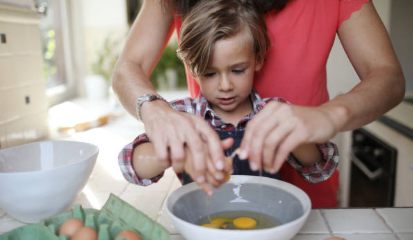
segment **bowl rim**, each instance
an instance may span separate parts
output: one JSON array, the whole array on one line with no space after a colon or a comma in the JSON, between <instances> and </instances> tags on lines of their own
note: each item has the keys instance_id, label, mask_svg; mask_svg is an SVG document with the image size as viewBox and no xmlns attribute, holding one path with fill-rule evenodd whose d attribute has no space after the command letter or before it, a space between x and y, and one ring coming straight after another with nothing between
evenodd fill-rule
<instances>
[{"instance_id":1,"label":"bowl rim","mask_svg":"<svg viewBox=\"0 0 413 240\"><path fill-rule=\"evenodd\" d=\"M257 233L257 231L264 232L272 232L275 228L279 229L288 228L289 226L296 225L308 218L311 211L311 201L308 195L304 191L297 187L291 184L284 181L266 177L259 176L241 175L231 175L230 180L226 183L232 183L236 182L237 184L248 183L259 183L274 187L275 186L270 184L271 181L277 181L277 187L283 190L288 192L296 197L301 204L303 208L303 213L301 216L294 220L274 227L262 229L242 230L233 230L229 231L224 229L220 229L206 228L192 223L184 220L180 218L173 214L171 209L168 208L172 207L171 201L176 200L180 197L189 192L198 190L202 191L195 182L185 185L175 190L167 197L166 202L166 210L169 216L177 221L186 225L191 225L196 229L200 231L210 231L218 233L236 232L239 233L250 234ZM294 192L299 195L301 195L302 199L291 193ZM180 194L179 197L175 195Z\"/></svg>"},{"instance_id":2,"label":"bowl rim","mask_svg":"<svg viewBox=\"0 0 413 240\"><path fill-rule=\"evenodd\" d=\"M87 160L94 159L95 162L97 160L93 157L99 153L99 147L91 143L83 142L79 141L61 140L47 140L45 141L37 141L23 144L11 147L10 148L0 149L0 153L23 147L23 146L40 144L43 143L50 143L48 142L61 144L62 143L72 143L88 145L92 147L93 147L93 151L91 155L81 161L73 162L66 165L60 166L55 168L43 170L30 171L14 172L0 172L0 176L17 175L15 174L22 175L27 175L32 174L45 173L58 170L59 169L74 165L78 165Z\"/></svg>"}]
</instances>

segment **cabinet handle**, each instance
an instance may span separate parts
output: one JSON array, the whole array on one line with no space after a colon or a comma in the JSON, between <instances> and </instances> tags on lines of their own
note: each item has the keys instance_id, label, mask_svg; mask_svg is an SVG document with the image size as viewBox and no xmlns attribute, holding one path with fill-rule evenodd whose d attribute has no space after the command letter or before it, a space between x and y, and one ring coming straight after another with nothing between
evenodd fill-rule
<instances>
[{"instance_id":1,"label":"cabinet handle","mask_svg":"<svg viewBox=\"0 0 413 240\"><path fill-rule=\"evenodd\" d=\"M34 8L34 10L38 13L43 14L41 15L46 15L47 13L48 6L46 2L41 3L40 5L36 4Z\"/></svg>"},{"instance_id":2,"label":"cabinet handle","mask_svg":"<svg viewBox=\"0 0 413 240\"><path fill-rule=\"evenodd\" d=\"M352 162L367 176L370 180L374 180L378 178L382 175L383 171L383 169L381 168L379 168L373 172L369 170L363 162L353 153L352 154Z\"/></svg>"}]
</instances>

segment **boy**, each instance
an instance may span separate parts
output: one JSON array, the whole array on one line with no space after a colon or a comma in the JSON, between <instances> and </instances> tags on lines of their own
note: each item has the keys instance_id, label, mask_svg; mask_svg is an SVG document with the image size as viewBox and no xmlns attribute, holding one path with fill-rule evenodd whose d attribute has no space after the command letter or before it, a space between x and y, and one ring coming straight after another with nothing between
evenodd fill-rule
<instances>
[{"instance_id":1,"label":"boy","mask_svg":"<svg viewBox=\"0 0 413 240\"><path fill-rule=\"evenodd\" d=\"M175 110L203 117L219 135L222 139L233 138L232 146L224 150L227 157L239 147L247 122L270 101L286 102L282 98L261 99L259 95L253 88L254 73L259 71L264 61L265 54L269 47L270 43L266 30L266 25L256 1L240 0L212 0L199 2L183 20L180 35L181 39L178 51L178 55L185 63L189 71L197 80L201 89L201 95L196 99L188 98L174 101L170 103ZM123 149L119 156L119 164L125 178L130 182L142 185L148 185L160 179L165 169L159 162L153 159L155 155L154 147L144 133ZM315 183L325 180L333 174L338 162L338 152L336 147L332 142L322 144L304 144L296 148L286 160L292 166L308 181ZM258 175L258 171L251 171L248 161L241 160L236 156L232 162L233 174ZM181 178L183 185L192 182L190 176L192 169L188 154ZM215 186L221 185L223 176L211 176L207 175L207 182ZM279 173L262 171L264 176L280 179ZM208 185L202 185L203 190L211 196L212 191Z\"/></svg>"}]
</instances>

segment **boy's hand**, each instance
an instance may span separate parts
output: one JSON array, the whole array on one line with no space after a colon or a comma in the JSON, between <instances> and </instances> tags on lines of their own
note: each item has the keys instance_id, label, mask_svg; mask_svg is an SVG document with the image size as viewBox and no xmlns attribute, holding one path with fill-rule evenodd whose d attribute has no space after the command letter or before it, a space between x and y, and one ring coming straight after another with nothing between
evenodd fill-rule
<instances>
[{"instance_id":1,"label":"boy's hand","mask_svg":"<svg viewBox=\"0 0 413 240\"><path fill-rule=\"evenodd\" d=\"M207 163L213 164L215 169L229 171L229 169L225 168L223 151L218 134L200 117L185 113L173 110L168 103L161 101L146 102L142 107L142 117L147 135L154 144L157 158L164 167L172 166L175 171L179 173L183 171L185 162L188 153L190 152L193 169L191 177L199 184L206 183L207 179L206 174L208 170Z\"/></svg>"},{"instance_id":2,"label":"boy's hand","mask_svg":"<svg viewBox=\"0 0 413 240\"><path fill-rule=\"evenodd\" d=\"M225 157L225 167L224 170L221 170L216 169L214 165L212 164L212 160L208 156L207 164L206 181L203 183L197 183L200 187L207 195L212 196L213 192L211 186L218 188L228 180L227 175L231 174L232 170L232 159L228 157ZM191 157L191 153L187 149L187 155L188 157L185 162L184 168L186 173L187 173L193 178L194 167L192 159L187 159ZM221 145L224 150L230 148L234 142L232 138L228 138L221 141ZM225 169L230 169L227 172Z\"/></svg>"}]
</instances>

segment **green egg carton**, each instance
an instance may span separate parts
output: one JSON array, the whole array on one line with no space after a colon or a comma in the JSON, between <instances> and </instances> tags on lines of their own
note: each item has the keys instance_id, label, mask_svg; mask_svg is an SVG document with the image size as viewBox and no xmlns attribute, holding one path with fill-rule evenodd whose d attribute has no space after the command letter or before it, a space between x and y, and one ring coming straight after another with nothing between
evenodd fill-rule
<instances>
[{"instance_id":1,"label":"green egg carton","mask_svg":"<svg viewBox=\"0 0 413 240\"><path fill-rule=\"evenodd\" d=\"M61 226L68 218L77 218L83 221L86 226L93 227L98 233L98 240L113 240L122 230L131 230L136 232L141 236L142 240L169 240L169 233L164 227L153 220L146 215L118 197L111 193L109 198L101 210L91 209L83 209L80 204L76 204L72 210L41 221L38 223L26 225L15 229L9 232L0 235L0 240L69 240L68 236L59 236L58 233ZM121 237L115 240L121 240L125 238Z\"/></svg>"}]
</instances>

